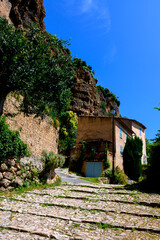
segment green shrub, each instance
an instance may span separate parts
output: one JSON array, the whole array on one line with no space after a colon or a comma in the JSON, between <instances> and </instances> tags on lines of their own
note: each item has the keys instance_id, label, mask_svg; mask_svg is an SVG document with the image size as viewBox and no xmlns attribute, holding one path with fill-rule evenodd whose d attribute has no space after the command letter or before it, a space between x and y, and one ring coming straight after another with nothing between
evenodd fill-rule
<instances>
[{"instance_id":1,"label":"green shrub","mask_svg":"<svg viewBox=\"0 0 160 240\"><path fill-rule=\"evenodd\" d=\"M101 109L103 114L104 114L108 113L106 111L106 104L103 102L101 102Z\"/></svg>"},{"instance_id":2,"label":"green shrub","mask_svg":"<svg viewBox=\"0 0 160 240\"><path fill-rule=\"evenodd\" d=\"M127 177L123 171L124 170L122 170L117 166L115 169L114 173L115 177L115 183L118 184L127 184L128 182ZM113 169L109 168L105 170L104 170L102 174L102 177L107 177L111 183L112 177L112 170Z\"/></svg>"},{"instance_id":3,"label":"green shrub","mask_svg":"<svg viewBox=\"0 0 160 240\"><path fill-rule=\"evenodd\" d=\"M114 101L114 103L115 101L118 107L120 106L120 100L119 102L118 97L114 96L116 95L111 92L110 91L108 88L105 88L100 85L97 85L97 92L100 93L101 93L105 96L103 97L109 98L107 97L112 97Z\"/></svg>"},{"instance_id":4,"label":"green shrub","mask_svg":"<svg viewBox=\"0 0 160 240\"><path fill-rule=\"evenodd\" d=\"M29 151L26 144L20 139L18 131L12 131L9 129L9 125L6 123L6 119L3 115L3 117L0 117L0 162L3 162L4 159L12 158L16 157L27 156L29 155Z\"/></svg>"},{"instance_id":5,"label":"green shrub","mask_svg":"<svg viewBox=\"0 0 160 240\"><path fill-rule=\"evenodd\" d=\"M47 150L43 150L42 153L42 158L41 158L44 163L44 166L45 172L51 171L50 170L58 167L62 167L65 161L65 157L61 155L53 153L52 151L48 152Z\"/></svg>"},{"instance_id":6,"label":"green shrub","mask_svg":"<svg viewBox=\"0 0 160 240\"><path fill-rule=\"evenodd\" d=\"M151 165L149 169L148 178L148 179L150 186L152 186L153 189L156 189L160 191L160 185L159 187L160 177L160 173L159 175L160 169L160 143L156 143L152 145L151 150Z\"/></svg>"},{"instance_id":7,"label":"green shrub","mask_svg":"<svg viewBox=\"0 0 160 240\"><path fill-rule=\"evenodd\" d=\"M141 175L141 165L142 147L142 140L136 136L134 137L136 138L127 138L126 144L124 148L123 155L123 163L124 171L130 179L138 181L138 180Z\"/></svg>"}]
</instances>

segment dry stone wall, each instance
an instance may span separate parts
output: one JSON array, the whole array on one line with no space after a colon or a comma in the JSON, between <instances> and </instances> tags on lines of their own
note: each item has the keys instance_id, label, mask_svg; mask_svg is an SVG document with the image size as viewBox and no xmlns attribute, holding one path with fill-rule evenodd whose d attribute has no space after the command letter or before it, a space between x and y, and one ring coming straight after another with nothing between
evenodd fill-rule
<instances>
[{"instance_id":1,"label":"dry stone wall","mask_svg":"<svg viewBox=\"0 0 160 240\"><path fill-rule=\"evenodd\" d=\"M34 157L28 157L28 161L28 163L24 163L23 160L13 159L8 159L1 164L0 167L0 191L11 190L20 186L22 187L27 181L27 185L30 181L34 181L38 182L38 175L39 171L32 165L32 161L29 161L29 160L33 160Z\"/></svg>"},{"instance_id":2,"label":"dry stone wall","mask_svg":"<svg viewBox=\"0 0 160 240\"><path fill-rule=\"evenodd\" d=\"M45 149L49 151L53 151L54 153L58 153L58 142L59 136L58 131L54 126L52 119L51 119L47 117L46 118L42 120L39 118L34 118L34 116L24 116L24 114L18 112L17 108L20 103L16 100L13 96L9 95L6 100L4 107L4 115L6 116L7 122L12 130L20 130L20 136L23 141L28 144L29 148L33 154L39 157L41 156L41 152Z\"/></svg>"}]
</instances>

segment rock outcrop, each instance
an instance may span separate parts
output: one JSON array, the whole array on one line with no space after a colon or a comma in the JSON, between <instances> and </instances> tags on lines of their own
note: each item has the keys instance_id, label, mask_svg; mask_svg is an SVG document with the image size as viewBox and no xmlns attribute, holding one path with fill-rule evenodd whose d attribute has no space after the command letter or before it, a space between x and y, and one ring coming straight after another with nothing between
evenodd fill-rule
<instances>
[{"instance_id":1,"label":"rock outcrop","mask_svg":"<svg viewBox=\"0 0 160 240\"><path fill-rule=\"evenodd\" d=\"M92 75L88 70L83 68L79 68L76 72L76 82L75 86L73 90L73 94L70 109L74 112L76 112L78 116L82 115L89 116L105 116L109 115L110 111L114 106L116 113L116 115L119 116L119 108L112 96L106 97L104 96L102 92L98 93L96 86L96 83ZM101 107L103 106L101 105L105 106L105 109Z\"/></svg>"},{"instance_id":2,"label":"rock outcrop","mask_svg":"<svg viewBox=\"0 0 160 240\"><path fill-rule=\"evenodd\" d=\"M0 16L2 16L6 17L9 21L9 22L14 24L16 26L14 27L22 28L27 26L31 21L36 22L44 31L45 27L44 22L43 20L45 16L45 11L43 3L43 0L0 0Z\"/></svg>"},{"instance_id":3,"label":"rock outcrop","mask_svg":"<svg viewBox=\"0 0 160 240\"><path fill-rule=\"evenodd\" d=\"M71 103L71 110L77 113L77 115L100 116L105 116L110 113L113 106L116 110L117 117L119 114L119 109L112 96L106 97L101 93L98 93L96 87L96 83L91 73L86 69L82 67L76 70L76 82L75 86L73 90L73 97ZM43 20L45 16L45 11L43 3L43 0L0 0L0 16L4 16L8 19L10 23L12 22L16 27L21 28L26 27L31 21L35 22L45 31L45 26Z\"/></svg>"}]
</instances>

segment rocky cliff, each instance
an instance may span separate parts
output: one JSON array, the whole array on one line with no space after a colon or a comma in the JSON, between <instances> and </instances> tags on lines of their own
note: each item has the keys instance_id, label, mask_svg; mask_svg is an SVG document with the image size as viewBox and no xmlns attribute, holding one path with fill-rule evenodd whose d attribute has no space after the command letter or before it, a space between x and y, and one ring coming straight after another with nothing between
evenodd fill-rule
<instances>
[{"instance_id":1,"label":"rocky cliff","mask_svg":"<svg viewBox=\"0 0 160 240\"><path fill-rule=\"evenodd\" d=\"M114 107L116 112L116 115L119 116L119 108L117 103L116 103L111 95L107 97L101 92L98 92L97 89L95 80L92 75L88 70L81 67L81 68L77 69L76 72L76 83L74 88L73 93L71 104L71 110L77 113L78 116L82 115L91 116L105 116L109 115L112 108Z\"/></svg>"},{"instance_id":2,"label":"rocky cliff","mask_svg":"<svg viewBox=\"0 0 160 240\"><path fill-rule=\"evenodd\" d=\"M77 113L77 115L103 116L108 115L114 105L116 110L116 114L119 115L119 108L112 95L106 96L101 92L97 92L96 83L90 71L82 67L76 68L76 82L75 86L73 90L73 95L71 103L71 110ZM0 16L4 16L8 19L10 23L14 23L15 27L21 28L26 27L32 21L36 22L44 31L45 27L43 20L45 16L45 11L43 3L43 0L0 0Z\"/></svg>"},{"instance_id":3,"label":"rocky cliff","mask_svg":"<svg viewBox=\"0 0 160 240\"><path fill-rule=\"evenodd\" d=\"M6 17L9 21L9 22L14 24L15 26L19 28L26 27L26 25L32 21L36 22L42 29L46 29L45 28L43 20L45 16L45 11L43 3L43 0L0 0L0 16L2 16Z\"/></svg>"}]
</instances>

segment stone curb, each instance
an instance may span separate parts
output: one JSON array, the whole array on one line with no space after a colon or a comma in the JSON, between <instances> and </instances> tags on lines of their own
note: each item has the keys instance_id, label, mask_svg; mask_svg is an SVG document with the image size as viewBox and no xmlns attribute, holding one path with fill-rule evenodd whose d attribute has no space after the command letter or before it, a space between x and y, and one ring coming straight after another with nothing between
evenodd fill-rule
<instances>
[{"instance_id":1,"label":"stone curb","mask_svg":"<svg viewBox=\"0 0 160 240\"><path fill-rule=\"evenodd\" d=\"M35 231L31 231L31 230L18 227L10 226L6 226L0 225L0 228L7 229L7 230L11 230L14 231L12 230L25 233L28 233L41 236L44 237L46 237L50 239L54 239L58 240L59 239L54 236L50 234L43 232Z\"/></svg>"},{"instance_id":2,"label":"stone curb","mask_svg":"<svg viewBox=\"0 0 160 240\"><path fill-rule=\"evenodd\" d=\"M61 219L67 221L72 221L77 223L90 224L102 224L102 227L106 225L106 227L115 228L119 228L127 230L133 230L133 229L138 231L151 232L160 234L160 228L148 228L132 226L127 226L118 224L114 224L114 225L107 222L102 221L98 222L93 220L86 220L78 219L71 217L63 217L45 214L37 214L33 212L23 212L23 214L29 214L44 217L48 217ZM7 225L7 227L3 227L11 230L18 230L16 231L26 232L42 236L52 238L57 239L56 237L50 234L35 231L31 231L26 229L9 226L9 228ZM3 209L4 210L0 209L3 211L10 211L10 212L22 214L20 211L16 211ZM4 226L0 226L0 227L4 228L2 227Z\"/></svg>"}]
</instances>

